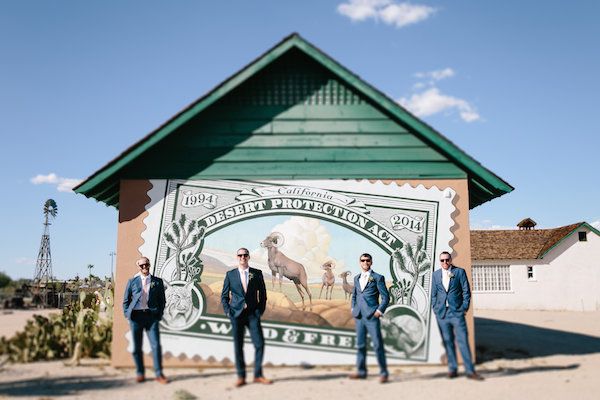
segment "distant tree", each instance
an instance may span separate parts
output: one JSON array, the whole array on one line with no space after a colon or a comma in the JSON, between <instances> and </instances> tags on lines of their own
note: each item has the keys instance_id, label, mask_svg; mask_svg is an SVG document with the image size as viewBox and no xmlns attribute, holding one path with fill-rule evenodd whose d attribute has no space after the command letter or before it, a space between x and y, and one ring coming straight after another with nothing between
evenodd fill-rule
<instances>
[{"instance_id":1,"label":"distant tree","mask_svg":"<svg viewBox=\"0 0 600 400\"><path fill-rule=\"evenodd\" d=\"M4 272L0 272L0 288L3 288L11 284L12 283L12 279L5 273Z\"/></svg>"},{"instance_id":2,"label":"distant tree","mask_svg":"<svg viewBox=\"0 0 600 400\"><path fill-rule=\"evenodd\" d=\"M91 271L94 267L94 265L92 264L88 264L87 269L88 267L89 273L90 281L92 276Z\"/></svg>"}]
</instances>

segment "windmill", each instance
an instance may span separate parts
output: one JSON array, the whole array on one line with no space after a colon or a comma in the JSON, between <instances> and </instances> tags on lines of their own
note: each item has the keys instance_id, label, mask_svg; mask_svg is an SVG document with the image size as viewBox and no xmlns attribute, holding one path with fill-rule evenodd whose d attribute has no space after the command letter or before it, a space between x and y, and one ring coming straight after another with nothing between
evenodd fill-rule
<instances>
[{"instance_id":1,"label":"windmill","mask_svg":"<svg viewBox=\"0 0 600 400\"><path fill-rule=\"evenodd\" d=\"M38 254L34 278L34 290L44 301L47 305L47 301L46 297L48 288L48 283L52 278L52 263L50 245L49 225L51 224L50 220L56 217L57 213L57 203L52 199L48 199L44 204L43 210L44 218L44 229Z\"/></svg>"}]
</instances>

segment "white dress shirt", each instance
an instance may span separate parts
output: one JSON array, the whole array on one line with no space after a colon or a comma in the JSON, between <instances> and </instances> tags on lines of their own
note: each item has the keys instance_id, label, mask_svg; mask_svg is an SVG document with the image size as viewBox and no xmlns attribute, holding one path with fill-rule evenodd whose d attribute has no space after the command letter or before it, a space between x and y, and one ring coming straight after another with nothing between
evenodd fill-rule
<instances>
[{"instance_id":1,"label":"white dress shirt","mask_svg":"<svg viewBox=\"0 0 600 400\"><path fill-rule=\"evenodd\" d=\"M151 279L151 275L149 274L146 276L139 272L134 276L139 276L141 280L142 284L142 294L140 299L134 308L134 310L148 310L148 298L150 286Z\"/></svg>"},{"instance_id":2,"label":"white dress shirt","mask_svg":"<svg viewBox=\"0 0 600 400\"><path fill-rule=\"evenodd\" d=\"M365 291L364 290L368 282L368 279L370 275L371 271L372 270L369 270L365 272L361 272L361 276L359 280L360 283L361 291Z\"/></svg>"},{"instance_id":3,"label":"white dress shirt","mask_svg":"<svg viewBox=\"0 0 600 400\"><path fill-rule=\"evenodd\" d=\"M452 268L452 266L451 266L446 270L442 269L442 283L444 287L444 288L447 292L449 288L450 279L450 275Z\"/></svg>"},{"instance_id":4,"label":"white dress shirt","mask_svg":"<svg viewBox=\"0 0 600 400\"><path fill-rule=\"evenodd\" d=\"M452 268L452 266L448 266L450 267L446 270L442 269L442 282L445 290L448 292L450 280L450 276ZM446 301L446 307L449 307L449 304L447 298Z\"/></svg>"}]
</instances>

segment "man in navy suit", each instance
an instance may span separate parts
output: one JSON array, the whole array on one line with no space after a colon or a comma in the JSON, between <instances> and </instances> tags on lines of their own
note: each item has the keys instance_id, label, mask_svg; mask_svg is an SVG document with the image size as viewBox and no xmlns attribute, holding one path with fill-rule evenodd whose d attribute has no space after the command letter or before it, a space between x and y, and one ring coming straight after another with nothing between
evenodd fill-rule
<instances>
[{"instance_id":1,"label":"man in navy suit","mask_svg":"<svg viewBox=\"0 0 600 400\"><path fill-rule=\"evenodd\" d=\"M441 268L434 271L432 280L431 303L435 314L446 351L448 363L448 377L452 379L458 376L455 343L457 341L465 367L467 378L475 380L483 380L483 377L475 372L468 341L468 334L465 316L470 304L470 289L465 270L453 265L450 253L444 251L440 255Z\"/></svg>"},{"instance_id":2,"label":"man in navy suit","mask_svg":"<svg viewBox=\"0 0 600 400\"><path fill-rule=\"evenodd\" d=\"M232 330L236 368L238 378L234 386L239 387L246 384L246 369L243 350L245 329L247 326L255 349L254 383L269 384L273 382L263 376L262 365L264 350L264 339L260 319L265 310L267 300L265 283L261 271L250 267L248 263L250 256L248 249L241 248L237 251L238 267L227 272L224 281L221 300L225 314L229 317L232 325Z\"/></svg>"},{"instance_id":3,"label":"man in navy suit","mask_svg":"<svg viewBox=\"0 0 600 400\"><path fill-rule=\"evenodd\" d=\"M381 332L380 319L384 313L389 302L389 293L386 287L384 277L371 270L372 258L371 254L363 253L359 259L362 272L354 278L354 289L351 301L352 314L355 320L357 343L357 372L350 375L349 379L365 379L367 375L366 356L367 343L366 338L368 332L372 340L374 349L380 369L379 383L388 383L388 373L384 346Z\"/></svg>"},{"instance_id":4,"label":"man in navy suit","mask_svg":"<svg viewBox=\"0 0 600 400\"><path fill-rule=\"evenodd\" d=\"M139 271L133 278L129 279L125 291L123 302L124 315L129 321L134 343L133 357L136 367L136 380L139 384L145 380L144 374L145 372L142 349L143 333L145 329L148 336L153 355L153 363L157 382L164 384L169 383L162 372L162 357L159 333L159 323L162 318L165 307L165 291L162 279L150 275L150 260L146 257L142 257L136 261Z\"/></svg>"}]
</instances>

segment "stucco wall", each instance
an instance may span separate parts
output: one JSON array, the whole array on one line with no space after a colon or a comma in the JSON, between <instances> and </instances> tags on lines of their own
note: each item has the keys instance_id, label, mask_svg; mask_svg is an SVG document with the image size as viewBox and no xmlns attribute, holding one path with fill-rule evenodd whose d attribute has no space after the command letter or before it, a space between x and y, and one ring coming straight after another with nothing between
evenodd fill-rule
<instances>
[{"instance_id":1,"label":"stucco wall","mask_svg":"<svg viewBox=\"0 0 600 400\"><path fill-rule=\"evenodd\" d=\"M579 242L577 233L572 234L560 243L541 260L512 260L472 261L476 265L510 265L511 281L511 291L502 293L474 292L475 304L478 309L553 310L586 311L600 310L600 237L587 229L581 229L587 231L587 242ZM527 268L531 264L535 270L534 280L529 280L527 274Z\"/></svg>"}]
</instances>

